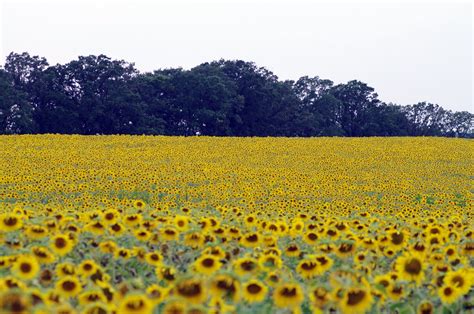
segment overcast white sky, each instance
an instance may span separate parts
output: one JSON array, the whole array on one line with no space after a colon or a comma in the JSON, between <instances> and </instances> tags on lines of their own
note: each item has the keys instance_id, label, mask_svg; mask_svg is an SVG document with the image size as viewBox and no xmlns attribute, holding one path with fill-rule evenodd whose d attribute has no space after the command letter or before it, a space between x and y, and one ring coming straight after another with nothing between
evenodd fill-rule
<instances>
[{"instance_id":1,"label":"overcast white sky","mask_svg":"<svg viewBox=\"0 0 474 314\"><path fill-rule=\"evenodd\" d=\"M128 1L100 0L0 0L1 20L0 54L3 62L10 51L23 52L46 57L51 64L68 62L79 55L100 54L133 62L141 71L180 66L190 68L203 62L224 58L252 61L271 70L282 79L294 79L306 75L327 78L339 83L354 79L362 80L377 90L380 100L406 104L425 100L453 110L467 110L473 113L473 8L471 2L451 1L433 3L429 1L414 3L410 1L386 2L329 2L294 0L281 1L253 0L175 0L163 1L132 0Z\"/></svg>"}]
</instances>

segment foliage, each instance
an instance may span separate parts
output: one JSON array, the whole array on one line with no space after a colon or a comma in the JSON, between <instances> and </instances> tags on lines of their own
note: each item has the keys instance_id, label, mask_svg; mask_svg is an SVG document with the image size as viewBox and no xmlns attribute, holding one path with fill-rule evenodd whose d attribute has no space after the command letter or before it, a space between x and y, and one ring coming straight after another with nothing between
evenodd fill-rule
<instances>
[{"instance_id":1,"label":"foliage","mask_svg":"<svg viewBox=\"0 0 474 314\"><path fill-rule=\"evenodd\" d=\"M453 112L436 105L424 102L407 106L382 103L373 88L362 82L355 80L335 86L331 80L305 76L295 81L281 81L270 71L251 62L222 60L202 64L189 70L178 69L163 69L148 73L138 73L133 64L120 60L113 60L104 55L94 56L82 56L64 65L49 65L46 59L26 53L12 53L7 57L4 70L0 70L0 134L47 133L80 134L128 134L238 136L431 136L474 137L474 114L467 112Z\"/></svg>"}]
</instances>

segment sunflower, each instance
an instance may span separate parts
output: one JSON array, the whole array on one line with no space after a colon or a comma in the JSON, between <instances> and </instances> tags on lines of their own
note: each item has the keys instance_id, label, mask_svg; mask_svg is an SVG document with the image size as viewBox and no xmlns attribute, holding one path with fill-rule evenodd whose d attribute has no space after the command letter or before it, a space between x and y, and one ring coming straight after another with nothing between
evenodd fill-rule
<instances>
[{"instance_id":1,"label":"sunflower","mask_svg":"<svg viewBox=\"0 0 474 314\"><path fill-rule=\"evenodd\" d=\"M337 256L341 258L345 258L352 255L355 251L356 247L356 243L353 241L349 241L345 240L336 248L335 252Z\"/></svg>"},{"instance_id":2,"label":"sunflower","mask_svg":"<svg viewBox=\"0 0 474 314\"><path fill-rule=\"evenodd\" d=\"M73 247L73 241L70 240L68 236L60 234L58 234L53 237L50 244L52 250L57 254L61 256L63 256L72 251Z\"/></svg>"},{"instance_id":3,"label":"sunflower","mask_svg":"<svg viewBox=\"0 0 474 314\"><path fill-rule=\"evenodd\" d=\"M118 307L118 313L125 314L151 314L153 310L153 304L146 296L137 294L127 294L124 298L120 303Z\"/></svg>"},{"instance_id":4,"label":"sunflower","mask_svg":"<svg viewBox=\"0 0 474 314\"><path fill-rule=\"evenodd\" d=\"M153 284L148 287L147 286L146 292L148 297L155 305L160 303L167 297L168 291L167 289L157 285L158 284Z\"/></svg>"},{"instance_id":5,"label":"sunflower","mask_svg":"<svg viewBox=\"0 0 474 314\"><path fill-rule=\"evenodd\" d=\"M277 255L271 254L267 254L259 257L258 261L261 268L266 271L270 271L275 270L281 268L283 263L282 262L281 258Z\"/></svg>"},{"instance_id":6,"label":"sunflower","mask_svg":"<svg viewBox=\"0 0 474 314\"><path fill-rule=\"evenodd\" d=\"M115 242L111 241L100 242L99 247L100 251L103 253L113 254L117 249L117 245Z\"/></svg>"},{"instance_id":7,"label":"sunflower","mask_svg":"<svg viewBox=\"0 0 474 314\"><path fill-rule=\"evenodd\" d=\"M23 224L23 216L17 214L11 213L13 214L1 214L0 217L0 230L4 231L5 232L9 232L17 230L21 228Z\"/></svg>"},{"instance_id":8,"label":"sunflower","mask_svg":"<svg viewBox=\"0 0 474 314\"><path fill-rule=\"evenodd\" d=\"M473 275L469 273L468 269L459 269L456 271L451 271L446 274L444 278L444 284L448 286L453 287L456 291L462 295L467 295L471 288L473 284Z\"/></svg>"},{"instance_id":9,"label":"sunflower","mask_svg":"<svg viewBox=\"0 0 474 314\"><path fill-rule=\"evenodd\" d=\"M309 297L312 305L318 308L322 309L327 303L331 301L331 296L328 290L327 290L323 287L315 287L313 288L312 288L309 294Z\"/></svg>"},{"instance_id":10,"label":"sunflower","mask_svg":"<svg viewBox=\"0 0 474 314\"><path fill-rule=\"evenodd\" d=\"M167 301L167 302L164 306L162 312L164 314L186 314L187 306L187 305L180 300L170 300L172 301Z\"/></svg>"},{"instance_id":11,"label":"sunflower","mask_svg":"<svg viewBox=\"0 0 474 314\"><path fill-rule=\"evenodd\" d=\"M178 230L173 227L172 227L169 226L163 229L162 230L162 236L164 240L170 241L177 240L179 236Z\"/></svg>"},{"instance_id":12,"label":"sunflower","mask_svg":"<svg viewBox=\"0 0 474 314\"><path fill-rule=\"evenodd\" d=\"M32 311L31 307L31 303L27 297L27 296L22 293L14 291L8 291L0 295L0 313L22 314L31 313Z\"/></svg>"},{"instance_id":13,"label":"sunflower","mask_svg":"<svg viewBox=\"0 0 474 314\"><path fill-rule=\"evenodd\" d=\"M313 259L304 259L299 262L299 263L296 268L297 273L300 274L301 277L305 279L310 279L314 277L320 273L319 265L317 261Z\"/></svg>"},{"instance_id":14,"label":"sunflower","mask_svg":"<svg viewBox=\"0 0 474 314\"><path fill-rule=\"evenodd\" d=\"M288 308L293 309L297 307L302 303L304 299L303 290L299 285L291 283L284 283L277 286L274 291L273 295L273 299L276 306L280 308Z\"/></svg>"},{"instance_id":15,"label":"sunflower","mask_svg":"<svg viewBox=\"0 0 474 314\"><path fill-rule=\"evenodd\" d=\"M245 247L252 248L258 247L261 239L259 233L255 232L251 232L253 233L248 233L242 236L240 242L241 240L241 244Z\"/></svg>"},{"instance_id":16,"label":"sunflower","mask_svg":"<svg viewBox=\"0 0 474 314\"><path fill-rule=\"evenodd\" d=\"M41 264L50 264L54 262L55 261L55 257L49 249L45 247L40 247L34 246L31 248L31 252Z\"/></svg>"},{"instance_id":17,"label":"sunflower","mask_svg":"<svg viewBox=\"0 0 474 314\"><path fill-rule=\"evenodd\" d=\"M189 217L184 216L180 215L176 215L173 220L173 225L176 226L177 229L181 231L186 231L189 227L190 221Z\"/></svg>"},{"instance_id":18,"label":"sunflower","mask_svg":"<svg viewBox=\"0 0 474 314\"><path fill-rule=\"evenodd\" d=\"M408 237L407 233L402 231L402 232L395 230L392 231L388 233L388 245L393 249L398 250L404 247L405 242L406 243Z\"/></svg>"},{"instance_id":19,"label":"sunflower","mask_svg":"<svg viewBox=\"0 0 474 314\"><path fill-rule=\"evenodd\" d=\"M395 264L395 268L399 275L402 280L415 281L419 286L424 278L424 268L425 270L424 262L422 257L419 253L411 252L407 252L402 256L398 257Z\"/></svg>"},{"instance_id":20,"label":"sunflower","mask_svg":"<svg viewBox=\"0 0 474 314\"><path fill-rule=\"evenodd\" d=\"M235 278L228 275L222 274L214 277L211 281L211 292L215 297L225 299L229 299L233 302L236 302L240 297L240 285L239 281Z\"/></svg>"},{"instance_id":21,"label":"sunflower","mask_svg":"<svg viewBox=\"0 0 474 314\"><path fill-rule=\"evenodd\" d=\"M137 209L141 209L145 207L146 205L146 203L142 200L136 200L134 201L133 202L133 206Z\"/></svg>"},{"instance_id":22,"label":"sunflower","mask_svg":"<svg viewBox=\"0 0 474 314\"><path fill-rule=\"evenodd\" d=\"M221 247L217 246L211 246L207 247L203 250L203 254L207 254L215 256L221 259L225 258L226 257L226 253Z\"/></svg>"},{"instance_id":23,"label":"sunflower","mask_svg":"<svg viewBox=\"0 0 474 314\"><path fill-rule=\"evenodd\" d=\"M348 313L353 314L360 313L364 313L368 310L372 303L373 299L369 289L367 288L348 288L344 293L339 303L339 307L343 313Z\"/></svg>"},{"instance_id":24,"label":"sunflower","mask_svg":"<svg viewBox=\"0 0 474 314\"><path fill-rule=\"evenodd\" d=\"M129 214L125 216L123 220L124 224L129 227L135 227L141 224L143 218L141 214Z\"/></svg>"},{"instance_id":25,"label":"sunflower","mask_svg":"<svg viewBox=\"0 0 474 314\"><path fill-rule=\"evenodd\" d=\"M84 305L99 302L103 303L107 303L107 299L104 294L103 291L99 290L89 290L80 294L78 297L79 304Z\"/></svg>"},{"instance_id":26,"label":"sunflower","mask_svg":"<svg viewBox=\"0 0 474 314\"><path fill-rule=\"evenodd\" d=\"M310 245L314 245L316 244L319 237L317 233L313 231L309 231L304 234L303 239L306 243Z\"/></svg>"},{"instance_id":27,"label":"sunflower","mask_svg":"<svg viewBox=\"0 0 474 314\"><path fill-rule=\"evenodd\" d=\"M430 301L422 301L418 306L417 310L417 314L434 314L434 309L435 309L433 305Z\"/></svg>"},{"instance_id":28,"label":"sunflower","mask_svg":"<svg viewBox=\"0 0 474 314\"><path fill-rule=\"evenodd\" d=\"M296 244L290 244L285 250L285 254L290 257L295 257L299 256L301 252L299 246Z\"/></svg>"},{"instance_id":29,"label":"sunflower","mask_svg":"<svg viewBox=\"0 0 474 314\"><path fill-rule=\"evenodd\" d=\"M85 306L83 310L82 309L81 314L99 314L97 313L105 314L109 314L116 313L115 309L116 309L114 305L106 304L107 303L95 302L97 303L92 303Z\"/></svg>"},{"instance_id":30,"label":"sunflower","mask_svg":"<svg viewBox=\"0 0 474 314\"><path fill-rule=\"evenodd\" d=\"M191 303L198 304L202 303L207 297L207 294L205 290L203 282L198 279L192 278L190 279L185 279L175 284L173 290L176 295L182 298L186 301Z\"/></svg>"},{"instance_id":31,"label":"sunflower","mask_svg":"<svg viewBox=\"0 0 474 314\"><path fill-rule=\"evenodd\" d=\"M126 227L120 223L116 222L117 223L110 224L108 228L108 230L111 234L115 236L119 236L125 233L126 231Z\"/></svg>"},{"instance_id":32,"label":"sunflower","mask_svg":"<svg viewBox=\"0 0 474 314\"><path fill-rule=\"evenodd\" d=\"M453 303L459 299L462 295L459 290L458 291L455 287L448 285L443 285L442 287L438 289L438 295L441 300L442 303L448 305Z\"/></svg>"},{"instance_id":33,"label":"sunflower","mask_svg":"<svg viewBox=\"0 0 474 314\"><path fill-rule=\"evenodd\" d=\"M59 277L70 276L72 276L76 274L76 267L74 264L66 262L62 263L59 263L56 267L56 272Z\"/></svg>"},{"instance_id":34,"label":"sunflower","mask_svg":"<svg viewBox=\"0 0 474 314\"><path fill-rule=\"evenodd\" d=\"M156 267L157 266L161 264L163 260L163 256L160 253L156 252L149 252L145 254L145 260L148 264Z\"/></svg>"},{"instance_id":35,"label":"sunflower","mask_svg":"<svg viewBox=\"0 0 474 314\"><path fill-rule=\"evenodd\" d=\"M252 275L258 272L260 268L258 262L258 261L253 258L248 257L245 257L235 260L233 264L235 272L240 276Z\"/></svg>"},{"instance_id":36,"label":"sunflower","mask_svg":"<svg viewBox=\"0 0 474 314\"><path fill-rule=\"evenodd\" d=\"M253 279L243 284L242 290L243 290L243 299L250 303L254 303L263 301L266 297L268 290L268 289L261 281L255 280Z\"/></svg>"},{"instance_id":37,"label":"sunflower","mask_svg":"<svg viewBox=\"0 0 474 314\"><path fill-rule=\"evenodd\" d=\"M401 299L405 296L405 292L404 288L401 284L397 283L396 283L389 286L386 291L388 295L393 301L397 301Z\"/></svg>"},{"instance_id":38,"label":"sunflower","mask_svg":"<svg viewBox=\"0 0 474 314\"><path fill-rule=\"evenodd\" d=\"M119 258L127 259L131 258L134 254L132 250L131 249L123 248L118 248L114 253L114 257Z\"/></svg>"},{"instance_id":39,"label":"sunflower","mask_svg":"<svg viewBox=\"0 0 474 314\"><path fill-rule=\"evenodd\" d=\"M84 277L88 277L94 274L99 268L99 266L93 260L89 259L88 259L81 262L78 267L78 274Z\"/></svg>"},{"instance_id":40,"label":"sunflower","mask_svg":"<svg viewBox=\"0 0 474 314\"><path fill-rule=\"evenodd\" d=\"M40 269L40 266L36 258L32 256L20 255L13 264L12 269L12 273L18 277L24 280L30 280L36 277Z\"/></svg>"},{"instance_id":41,"label":"sunflower","mask_svg":"<svg viewBox=\"0 0 474 314\"><path fill-rule=\"evenodd\" d=\"M320 274L322 274L329 270L332 266L334 262L331 258L325 255L313 255L312 254L311 259L318 263L319 267Z\"/></svg>"},{"instance_id":42,"label":"sunflower","mask_svg":"<svg viewBox=\"0 0 474 314\"><path fill-rule=\"evenodd\" d=\"M34 225L32 225L27 227L25 233L27 236L29 238L34 240L41 239L47 236L49 232L48 229L42 226Z\"/></svg>"},{"instance_id":43,"label":"sunflower","mask_svg":"<svg viewBox=\"0 0 474 314\"><path fill-rule=\"evenodd\" d=\"M152 234L147 230L142 228L138 230L133 231L135 232L134 233L135 238L139 240L140 241L145 242L149 240L151 238Z\"/></svg>"},{"instance_id":44,"label":"sunflower","mask_svg":"<svg viewBox=\"0 0 474 314\"><path fill-rule=\"evenodd\" d=\"M201 234L197 232L193 232L193 233L186 234L185 238L184 239L184 244L193 248L197 248L201 247L204 243L205 239Z\"/></svg>"},{"instance_id":45,"label":"sunflower","mask_svg":"<svg viewBox=\"0 0 474 314\"><path fill-rule=\"evenodd\" d=\"M215 272L220 269L221 265L221 262L219 258L213 255L201 255L194 263L194 267L197 272L202 274L209 275Z\"/></svg>"},{"instance_id":46,"label":"sunflower","mask_svg":"<svg viewBox=\"0 0 474 314\"><path fill-rule=\"evenodd\" d=\"M167 282L174 282L176 279L176 270L174 267L164 266L158 266L155 271L156 274L159 279L164 280Z\"/></svg>"},{"instance_id":47,"label":"sunflower","mask_svg":"<svg viewBox=\"0 0 474 314\"><path fill-rule=\"evenodd\" d=\"M44 269L40 272L39 277L39 281L42 286L47 286L51 284L53 280L54 274L51 270L47 269Z\"/></svg>"},{"instance_id":48,"label":"sunflower","mask_svg":"<svg viewBox=\"0 0 474 314\"><path fill-rule=\"evenodd\" d=\"M114 224L117 220L119 216L119 215L118 211L114 209L108 209L110 210L106 210L102 215L102 220L105 224L110 225Z\"/></svg>"},{"instance_id":49,"label":"sunflower","mask_svg":"<svg viewBox=\"0 0 474 314\"><path fill-rule=\"evenodd\" d=\"M87 231L97 235L102 235L106 231L106 227L102 222L98 221L93 221L93 222L86 224L83 229L85 231Z\"/></svg>"},{"instance_id":50,"label":"sunflower","mask_svg":"<svg viewBox=\"0 0 474 314\"><path fill-rule=\"evenodd\" d=\"M389 274L381 274L383 275L379 275L374 278L374 281L376 289L384 291L392 284L392 280Z\"/></svg>"},{"instance_id":51,"label":"sunflower","mask_svg":"<svg viewBox=\"0 0 474 314\"><path fill-rule=\"evenodd\" d=\"M81 283L78 278L77 278L73 276L66 276L62 278L56 283L55 289L56 287L56 292L60 295L67 298L69 297L73 297L80 293L82 289Z\"/></svg>"}]
</instances>

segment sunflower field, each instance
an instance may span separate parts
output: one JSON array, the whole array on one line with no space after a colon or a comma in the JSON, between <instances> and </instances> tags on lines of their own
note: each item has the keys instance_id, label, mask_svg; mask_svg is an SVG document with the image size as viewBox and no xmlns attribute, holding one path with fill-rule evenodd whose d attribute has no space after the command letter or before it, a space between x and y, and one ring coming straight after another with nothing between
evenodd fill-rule
<instances>
[{"instance_id":1,"label":"sunflower field","mask_svg":"<svg viewBox=\"0 0 474 314\"><path fill-rule=\"evenodd\" d=\"M0 313L68 314L223 313L471 313L474 309L474 170L474 142L469 140L436 138L238 138L187 137L26 135L0 137Z\"/></svg>"}]
</instances>

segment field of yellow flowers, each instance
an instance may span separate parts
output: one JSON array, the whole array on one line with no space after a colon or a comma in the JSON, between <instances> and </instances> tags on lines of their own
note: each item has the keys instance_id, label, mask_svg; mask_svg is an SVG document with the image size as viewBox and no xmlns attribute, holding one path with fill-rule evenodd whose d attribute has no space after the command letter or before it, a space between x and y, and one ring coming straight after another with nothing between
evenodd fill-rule
<instances>
[{"instance_id":1,"label":"field of yellow flowers","mask_svg":"<svg viewBox=\"0 0 474 314\"><path fill-rule=\"evenodd\" d=\"M0 142L0 313L88 313L92 314L175 313L466 313L474 312L474 236L473 217L474 142L469 140L434 138L323 138L312 139L107 136L1 136Z\"/></svg>"}]
</instances>

